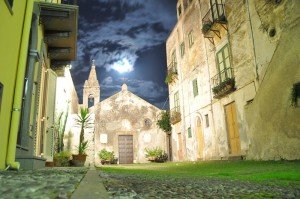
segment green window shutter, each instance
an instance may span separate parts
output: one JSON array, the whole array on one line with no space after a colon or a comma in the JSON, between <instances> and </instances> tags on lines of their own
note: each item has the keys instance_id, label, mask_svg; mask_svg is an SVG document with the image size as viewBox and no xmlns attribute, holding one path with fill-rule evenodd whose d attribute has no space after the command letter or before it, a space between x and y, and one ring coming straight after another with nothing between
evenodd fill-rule
<instances>
[{"instance_id":1,"label":"green window shutter","mask_svg":"<svg viewBox=\"0 0 300 199\"><path fill-rule=\"evenodd\" d=\"M195 98L198 94L198 88L197 79L195 79L195 81L194 79L192 83L193 85L193 92Z\"/></svg>"},{"instance_id":2,"label":"green window shutter","mask_svg":"<svg viewBox=\"0 0 300 199\"><path fill-rule=\"evenodd\" d=\"M228 44L226 44L223 48L218 51L216 55L217 59L217 68L219 72L220 76L220 78L221 82L225 81L228 78L232 78L231 70L228 68L231 68L230 56L229 51Z\"/></svg>"},{"instance_id":3,"label":"green window shutter","mask_svg":"<svg viewBox=\"0 0 300 199\"><path fill-rule=\"evenodd\" d=\"M191 128L190 126L188 129L188 138L191 138L192 137Z\"/></svg>"},{"instance_id":4,"label":"green window shutter","mask_svg":"<svg viewBox=\"0 0 300 199\"><path fill-rule=\"evenodd\" d=\"M185 46L183 41L180 45L180 49L181 57L183 57L185 53Z\"/></svg>"},{"instance_id":5,"label":"green window shutter","mask_svg":"<svg viewBox=\"0 0 300 199\"><path fill-rule=\"evenodd\" d=\"M193 47L192 46L194 43L193 30L191 30L188 35L189 43L189 47Z\"/></svg>"},{"instance_id":6,"label":"green window shutter","mask_svg":"<svg viewBox=\"0 0 300 199\"><path fill-rule=\"evenodd\" d=\"M180 112L179 96L178 90L174 95L174 105L175 111Z\"/></svg>"}]
</instances>

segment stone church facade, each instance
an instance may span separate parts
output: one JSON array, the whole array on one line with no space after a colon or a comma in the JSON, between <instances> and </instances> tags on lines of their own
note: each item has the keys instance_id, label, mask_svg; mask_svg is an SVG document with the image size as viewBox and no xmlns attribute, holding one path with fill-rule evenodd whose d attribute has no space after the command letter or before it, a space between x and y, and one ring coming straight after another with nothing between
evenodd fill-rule
<instances>
[{"instance_id":1,"label":"stone church facade","mask_svg":"<svg viewBox=\"0 0 300 199\"><path fill-rule=\"evenodd\" d=\"M166 134L157 127L156 123L157 119L162 110L156 107L129 91L126 84L122 85L121 91L106 99L100 102L100 88L95 68L95 64L93 62L88 80L85 81L83 92L83 107L88 107L93 120L93 124L92 128L86 129L85 139L89 141L88 155L86 165L101 165L98 153L103 149L114 152L119 164L142 163L148 162L145 156L145 149L158 147L166 151L167 151L167 141ZM75 127L72 131L76 134L72 137L77 138L79 133L79 129ZM74 144L78 143L78 139L74 139Z\"/></svg>"}]
</instances>

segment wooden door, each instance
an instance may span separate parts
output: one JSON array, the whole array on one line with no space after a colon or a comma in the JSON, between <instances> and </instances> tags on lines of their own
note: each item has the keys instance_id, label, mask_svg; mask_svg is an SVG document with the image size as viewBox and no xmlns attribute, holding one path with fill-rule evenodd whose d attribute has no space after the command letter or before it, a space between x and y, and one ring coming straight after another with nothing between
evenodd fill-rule
<instances>
[{"instance_id":1,"label":"wooden door","mask_svg":"<svg viewBox=\"0 0 300 199\"><path fill-rule=\"evenodd\" d=\"M233 155L239 155L241 151L239 134L238 127L236 112L236 109L235 102L234 102L225 106L226 121L227 125L227 130L229 149L229 153Z\"/></svg>"},{"instance_id":2,"label":"wooden door","mask_svg":"<svg viewBox=\"0 0 300 199\"><path fill-rule=\"evenodd\" d=\"M196 133L198 144L198 151L199 159L203 159L204 143L204 138L202 130L200 118L198 116L196 119Z\"/></svg>"},{"instance_id":3,"label":"wooden door","mask_svg":"<svg viewBox=\"0 0 300 199\"><path fill-rule=\"evenodd\" d=\"M183 142L181 133L179 133L178 136L178 145L179 143L178 154L179 160L183 160Z\"/></svg>"},{"instance_id":4,"label":"wooden door","mask_svg":"<svg viewBox=\"0 0 300 199\"><path fill-rule=\"evenodd\" d=\"M119 153L119 164L132 164L133 162L133 136L131 135L119 135L118 139Z\"/></svg>"},{"instance_id":5,"label":"wooden door","mask_svg":"<svg viewBox=\"0 0 300 199\"><path fill-rule=\"evenodd\" d=\"M56 87L56 81L57 77L55 73L55 72L48 68L46 76L47 74L46 101L46 108L45 106L46 114L45 127L44 148L44 154L48 161L53 161L54 149L54 131L55 115Z\"/></svg>"}]
</instances>

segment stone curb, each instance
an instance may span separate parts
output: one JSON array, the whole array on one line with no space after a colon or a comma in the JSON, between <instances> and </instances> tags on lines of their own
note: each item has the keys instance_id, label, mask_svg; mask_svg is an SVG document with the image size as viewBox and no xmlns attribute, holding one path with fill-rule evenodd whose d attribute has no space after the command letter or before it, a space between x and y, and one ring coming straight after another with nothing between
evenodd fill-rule
<instances>
[{"instance_id":1,"label":"stone curb","mask_svg":"<svg viewBox=\"0 0 300 199\"><path fill-rule=\"evenodd\" d=\"M104 199L109 198L109 195L102 182L99 175L99 171L92 169L88 171L76 190L74 192L71 197L71 199L80 199L84 198L93 199Z\"/></svg>"}]
</instances>

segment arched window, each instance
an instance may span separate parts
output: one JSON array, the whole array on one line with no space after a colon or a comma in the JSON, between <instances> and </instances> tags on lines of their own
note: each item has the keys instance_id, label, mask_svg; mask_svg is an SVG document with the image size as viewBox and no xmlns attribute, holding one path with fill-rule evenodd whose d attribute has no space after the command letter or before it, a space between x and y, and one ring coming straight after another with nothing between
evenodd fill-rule
<instances>
[{"instance_id":1,"label":"arched window","mask_svg":"<svg viewBox=\"0 0 300 199\"><path fill-rule=\"evenodd\" d=\"M93 105L94 107L94 97L91 93L88 97L88 108L92 107Z\"/></svg>"}]
</instances>

